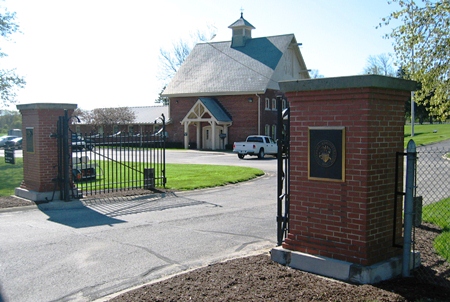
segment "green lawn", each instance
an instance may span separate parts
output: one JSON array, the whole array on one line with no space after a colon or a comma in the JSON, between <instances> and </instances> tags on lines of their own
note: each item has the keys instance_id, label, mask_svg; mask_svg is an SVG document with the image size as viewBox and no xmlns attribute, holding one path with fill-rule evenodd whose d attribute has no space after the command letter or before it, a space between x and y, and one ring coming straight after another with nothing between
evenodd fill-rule
<instances>
[{"instance_id":1,"label":"green lawn","mask_svg":"<svg viewBox=\"0 0 450 302\"><path fill-rule=\"evenodd\" d=\"M431 223L438 226L442 229L442 233L436 237L433 244L436 251L448 261L450 262L450 219L449 215L450 211L450 197L438 202L424 206L422 210L422 217L423 221Z\"/></svg>"},{"instance_id":2,"label":"green lawn","mask_svg":"<svg viewBox=\"0 0 450 302\"><path fill-rule=\"evenodd\" d=\"M210 165L178 164L166 164L166 171L167 179L166 188L171 189L184 190L188 190L212 187L241 182L252 179L258 176L264 175L263 171L255 168L232 166Z\"/></svg>"},{"instance_id":3,"label":"green lawn","mask_svg":"<svg viewBox=\"0 0 450 302\"><path fill-rule=\"evenodd\" d=\"M15 164L6 164L4 161L4 157L0 157L0 196L8 196L14 194L14 188L18 187L23 179L23 158L15 158Z\"/></svg>"},{"instance_id":4,"label":"green lawn","mask_svg":"<svg viewBox=\"0 0 450 302\"><path fill-rule=\"evenodd\" d=\"M235 166L211 165L175 164L166 164L166 175L167 181L166 188L177 190L188 190L218 186L245 181L265 174L263 171L255 168ZM16 165L6 164L3 158L0 159L0 196L8 196L14 194L14 188L20 185L23 178L23 163L21 158L16 158ZM99 187L96 189L101 189L104 184L112 183L114 181L108 178L113 174L122 173L119 179L126 179L128 170L120 171L115 162L97 162L104 172L102 177L95 181ZM137 183L142 183L142 176L138 173L132 173L131 177L135 177ZM134 168L143 170L142 164Z\"/></svg>"},{"instance_id":5,"label":"green lawn","mask_svg":"<svg viewBox=\"0 0 450 302\"><path fill-rule=\"evenodd\" d=\"M414 125L414 137L411 137L411 125L406 125L404 133L404 143L405 149L410 139L413 139L416 145L416 146L420 146L438 142L450 139L450 124L427 124L425 125Z\"/></svg>"}]
</instances>

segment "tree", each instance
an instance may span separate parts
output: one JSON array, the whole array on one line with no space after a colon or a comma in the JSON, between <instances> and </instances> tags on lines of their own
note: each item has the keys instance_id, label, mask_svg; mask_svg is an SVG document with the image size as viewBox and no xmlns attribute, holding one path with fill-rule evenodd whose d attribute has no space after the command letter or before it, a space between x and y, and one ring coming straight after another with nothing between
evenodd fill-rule
<instances>
[{"instance_id":1,"label":"tree","mask_svg":"<svg viewBox=\"0 0 450 302\"><path fill-rule=\"evenodd\" d=\"M162 94L167 84L170 80L175 75L179 68L187 58L194 46L199 42L205 42L210 40L215 37L216 32L216 28L212 26L208 26L206 30L202 31L198 30L193 34L190 35L188 39L181 39L176 42L172 44L172 47L168 49L160 48L159 63L160 67L159 69L160 71L158 77L164 84L161 92L155 102L160 103L167 104L168 100L161 97L161 93Z\"/></svg>"},{"instance_id":2,"label":"tree","mask_svg":"<svg viewBox=\"0 0 450 302\"><path fill-rule=\"evenodd\" d=\"M156 98L155 103L159 103L164 105L168 105L169 103L169 98L165 97L162 96L163 93L166 87L167 86L164 86L159 94L157 100Z\"/></svg>"},{"instance_id":3,"label":"tree","mask_svg":"<svg viewBox=\"0 0 450 302\"><path fill-rule=\"evenodd\" d=\"M11 129L21 129L22 125L22 118L21 114L17 111L7 110L0 110L0 133L5 133L5 134Z\"/></svg>"},{"instance_id":4,"label":"tree","mask_svg":"<svg viewBox=\"0 0 450 302\"><path fill-rule=\"evenodd\" d=\"M89 110L75 109L74 115L78 117L82 123L93 125L97 129L101 127L121 124L123 125L130 124L134 122L136 118L135 114L130 108L126 107L119 107L117 108L97 108L90 111Z\"/></svg>"},{"instance_id":5,"label":"tree","mask_svg":"<svg viewBox=\"0 0 450 302\"><path fill-rule=\"evenodd\" d=\"M392 68L391 59L388 54L379 54L381 55L373 56L369 56L367 60L367 63L364 69L364 74L371 74L389 76L395 76L395 72L393 66Z\"/></svg>"},{"instance_id":6,"label":"tree","mask_svg":"<svg viewBox=\"0 0 450 302\"><path fill-rule=\"evenodd\" d=\"M0 69L0 107L7 106L16 102L17 90L24 87L26 83L24 79L20 77L15 73L15 69L10 70L6 69ZM19 31L19 27L17 23L15 23L16 14L9 12L6 8L2 6L0 1L0 35L3 41L9 41L11 35ZM8 55L3 52L0 47L0 58L6 57Z\"/></svg>"},{"instance_id":7,"label":"tree","mask_svg":"<svg viewBox=\"0 0 450 302\"><path fill-rule=\"evenodd\" d=\"M431 115L443 121L450 116L450 81L449 77L450 73L450 2L446 0L421 0L420 6L413 0L408 1L402 0L392 0L387 3L395 3L399 4L399 10L390 14L381 25L387 25L394 20L400 21L402 25L396 26L387 37L394 39L394 48L399 65L406 70L412 80L419 82L421 86L415 94L414 101L427 107Z\"/></svg>"},{"instance_id":8,"label":"tree","mask_svg":"<svg viewBox=\"0 0 450 302\"><path fill-rule=\"evenodd\" d=\"M309 71L310 78L314 79L317 78L324 78L324 76L319 73L319 70L315 69L313 69Z\"/></svg>"}]
</instances>

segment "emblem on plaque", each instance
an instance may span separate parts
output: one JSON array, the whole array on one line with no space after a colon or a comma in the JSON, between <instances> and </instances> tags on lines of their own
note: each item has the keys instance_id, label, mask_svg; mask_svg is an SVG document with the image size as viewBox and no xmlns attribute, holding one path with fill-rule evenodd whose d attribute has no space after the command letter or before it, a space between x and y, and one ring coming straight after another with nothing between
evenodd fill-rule
<instances>
[{"instance_id":1,"label":"emblem on plaque","mask_svg":"<svg viewBox=\"0 0 450 302\"><path fill-rule=\"evenodd\" d=\"M328 167L332 166L335 162L337 158L337 150L334 144L330 141L326 140L322 140L316 145L315 154L315 159L318 165L322 167Z\"/></svg>"}]
</instances>

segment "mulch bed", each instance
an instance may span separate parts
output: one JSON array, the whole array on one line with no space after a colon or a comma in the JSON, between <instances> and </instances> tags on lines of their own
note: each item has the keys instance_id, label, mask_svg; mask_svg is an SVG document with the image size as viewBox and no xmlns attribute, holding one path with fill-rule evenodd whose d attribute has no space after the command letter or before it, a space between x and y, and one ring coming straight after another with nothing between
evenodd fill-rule
<instances>
[{"instance_id":1,"label":"mulch bed","mask_svg":"<svg viewBox=\"0 0 450 302\"><path fill-rule=\"evenodd\" d=\"M399 278L373 285L354 285L322 277L312 274L282 266L270 260L270 255L264 254L226 261L211 265L130 291L108 301L111 302L136 301L277 301L450 301L450 290L420 282L415 278Z\"/></svg>"},{"instance_id":2,"label":"mulch bed","mask_svg":"<svg viewBox=\"0 0 450 302\"><path fill-rule=\"evenodd\" d=\"M24 199L15 197L13 196L4 196L0 197L0 209L5 208L11 208L18 207L35 205L35 203L29 200Z\"/></svg>"},{"instance_id":3,"label":"mulch bed","mask_svg":"<svg viewBox=\"0 0 450 302\"><path fill-rule=\"evenodd\" d=\"M326 278L286 267L272 261L268 253L236 259L214 264L185 273L126 292L110 300L115 302L130 301L286 301L431 301L450 301L450 264L435 253L432 244L434 238L441 232L435 225L424 224L419 228L415 228L416 248L421 254L422 266L409 278L397 278L372 285L354 285ZM0 197L0 208L7 208L34 205L30 201L13 197Z\"/></svg>"}]
</instances>

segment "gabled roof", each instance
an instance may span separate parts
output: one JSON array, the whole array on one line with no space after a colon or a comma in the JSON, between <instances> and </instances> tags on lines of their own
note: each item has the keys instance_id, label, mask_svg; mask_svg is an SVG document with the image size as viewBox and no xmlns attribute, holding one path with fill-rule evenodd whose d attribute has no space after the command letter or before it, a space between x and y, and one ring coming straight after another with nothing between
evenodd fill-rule
<instances>
[{"instance_id":1,"label":"gabled roof","mask_svg":"<svg viewBox=\"0 0 450 302\"><path fill-rule=\"evenodd\" d=\"M278 87L278 82L272 79L274 72L282 57L290 45L297 42L293 34L249 39L243 47L231 47L231 42L200 43L196 45L165 90L162 95L166 97L195 96L207 96L230 95L264 93L269 86ZM301 55L297 46L298 55L301 59ZM304 65L303 58L300 62Z\"/></svg>"},{"instance_id":2,"label":"gabled roof","mask_svg":"<svg viewBox=\"0 0 450 302\"><path fill-rule=\"evenodd\" d=\"M213 120L219 124L229 124L233 121L231 117L216 99L212 98L199 98L197 101L188 112L181 122L190 121L202 121Z\"/></svg>"},{"instance_id":3,"label":"gabled roof","mask_svg":"<svg viewBox=\"0 0 450 302\"><path fill-rule=\"evenodd\" d=\"M233 120L216 99L210 98L199 98L199 101L201 101L207 110L216 118L218 122L230 122Z\"/></svg>"}]
</instances>

